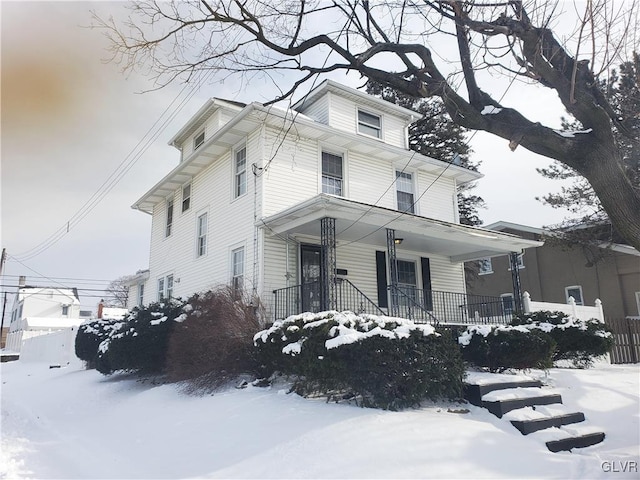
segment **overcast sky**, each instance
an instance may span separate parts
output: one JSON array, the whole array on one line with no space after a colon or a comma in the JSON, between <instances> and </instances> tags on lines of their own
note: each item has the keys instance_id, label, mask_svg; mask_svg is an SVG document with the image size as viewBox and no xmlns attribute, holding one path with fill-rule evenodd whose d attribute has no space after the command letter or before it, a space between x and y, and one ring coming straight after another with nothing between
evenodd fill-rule
<instances>
[{"instance_id":1,"label":"overcast sky","mask_svg":"<svg viewBox=\"0 0 640 480\"><path fill-rule=\"evenodd\" d=\"M163 113L184 86L176 85L151 93L138 93L151 87L149 79L140 73L124 76L117 65L103 62L108 56L106 40L98 30L90 29L92 9L104 17L122 15L123 3L99 2L0 2L1 30L2 113L1 124L1 244L11 256L24 259L20 264L10 257L5 266L3 284L17 284L17 275L27 275L29 284L53 284L48 280L37 276L100 279L108 280L149 267L150 217L129 207L135 201L178 163L178 151L167 145L168 140L209 97L215 96L247 102L267 100L274 92L265 85L252 84L250 89L217 83L205 85L188 101L104 199L81 220L71 222L68 234L65 226L103 184L122 162L132 160L128 156ZM489 209L480 212L485 224L503 220L535 226L549 225L559 221L563 214L537 202L534 197L560 189L559 183L542 179L534 169L550 164L549 160L519 149L511 153L505 140L478 132L471 141L475 160L482 160L481 171L485 175L475 192L485 199ZM521 108L529 118L559 125L560 108L550 111L556 95L544 89L525 90L516 84L507 94L503 104ZM58 231L61 239L38 255L29 257L43 248L32 250ZM90 307L97 303L100 292L86 293L82 303ZM334 75L336 80L355 86L358 80ZM73 281L56 281L74 287ZM176 112L175 105L167 111Z\"/></svg>"}]
</instances>

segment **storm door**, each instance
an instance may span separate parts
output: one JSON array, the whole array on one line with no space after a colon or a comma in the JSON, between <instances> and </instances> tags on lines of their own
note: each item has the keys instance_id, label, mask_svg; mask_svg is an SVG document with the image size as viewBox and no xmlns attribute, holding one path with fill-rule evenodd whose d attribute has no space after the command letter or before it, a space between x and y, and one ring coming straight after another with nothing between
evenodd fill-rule
<instances>
[{"instance_id":1,"label":"storm door","mask_svg":"<svg viewBox=\"0 0 640 480\"><path fill-rule=\"evenodd\" d=\"M319 312L321 308L321 247L317 245L301 245L300 249L301 253L301 301L302 311Z\"/></svg>"}]
</instances>

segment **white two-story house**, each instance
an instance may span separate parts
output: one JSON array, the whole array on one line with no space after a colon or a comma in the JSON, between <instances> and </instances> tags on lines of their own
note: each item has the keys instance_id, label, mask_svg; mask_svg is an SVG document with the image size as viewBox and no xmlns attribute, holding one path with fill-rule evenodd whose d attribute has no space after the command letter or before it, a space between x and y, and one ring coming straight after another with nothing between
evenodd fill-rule
<instances>
[{"instance_id":1,"label":"white two-story house","mask_svg":"<svg viewBox=\"0 0 640 480\"><path fill-rule=\"evenodd\" d=\"M280 318L297 312L339 309L407 316L428 320L459 321L469 316L471 302L465 294L464 261L517 251L533 244L514 235L459 225L456 186L482 177L476 172L418 154L408 149L408 126L420 117L417 113L329 80L325 81L288 110L252 103L247 105L219 99L210 99L169 142L180 151L180 163L132 206L152 216L150 266L132 287L130 306L171 297L183 297L221 285L238 286L265 306L268 318Z\"/></svg>"}]
</instances>

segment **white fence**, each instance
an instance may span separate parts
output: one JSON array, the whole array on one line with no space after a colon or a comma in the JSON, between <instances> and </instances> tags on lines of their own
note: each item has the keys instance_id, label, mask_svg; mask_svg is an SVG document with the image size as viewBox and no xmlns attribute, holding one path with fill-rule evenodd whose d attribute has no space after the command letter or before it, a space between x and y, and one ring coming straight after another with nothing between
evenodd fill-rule
<instances>
[{"instance_id":1,"label":"white fence","mask_svg":"<svg viewBox=\"0 0 640 480\"><path fill-rule=\"evenodd\" d=\"M75 339L78 327L71 327L53 332L24 339L21 347L19 360L29 362L46 362L57 365L66 365L75 358Z\"/></svg>"},{"instance_id":2,"label":"white fence","mask_svg":"<svg viewBox=\"0 0 640 480\"><path fill-rule=\"evenodd\" d=\"M595 299L595 306L591 306L577 305L573 297L569 297L569 304L531 301L529 292L524 292L523 297L523 309L525 313L529 313L542 310L559 311L571 315L576 318L582 320L597 319L604 322L604 317L601 299Z\"/></svg>"}]
</instances>

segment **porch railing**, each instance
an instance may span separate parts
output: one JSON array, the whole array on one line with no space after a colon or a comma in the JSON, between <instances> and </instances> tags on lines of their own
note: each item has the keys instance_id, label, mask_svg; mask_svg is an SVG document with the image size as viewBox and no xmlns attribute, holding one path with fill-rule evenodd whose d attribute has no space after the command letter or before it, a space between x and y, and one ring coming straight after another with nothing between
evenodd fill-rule
<instances>
[{"instance_id":1,"label":"porch railing","mask_svg":"<svg viewBox=\"0 0 640 480\"><path fill-rule=\"evenodd\" d=\"M442 291L426 290L409 287L398 287L388 286L392 302L397 302L399 316L421 323L487 324L502 324L507 323L512 319L513 305L506 300L499 297L484 296Z\"/></svg>"},{"instance_id":2,"label":"porch railing","mask_svg":"<svg viewBox=\"0 0 640 480\"><path fill-rule=\"evenodd\" d=\"M321 297L322 293L319 282L312 282L274 290L274 319L280 319L307 311L312 312L318 312L324 309L325 303ZM341 311L348 310L358 313L366 313L380 315L387 315L384 311L364 293L348 280L339 278L336 282L336 293L335 304L332 308Z\"/></svg>"}]
</instances>

